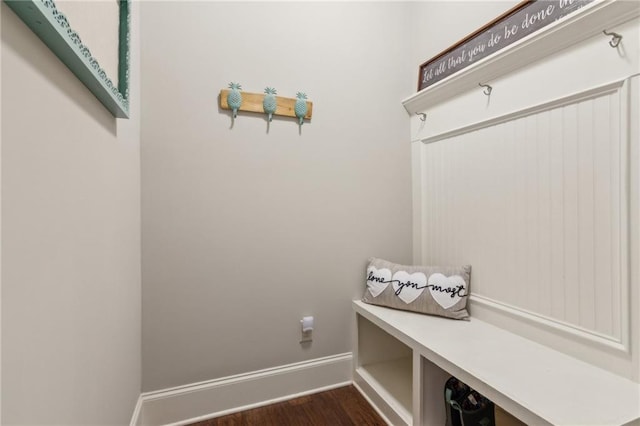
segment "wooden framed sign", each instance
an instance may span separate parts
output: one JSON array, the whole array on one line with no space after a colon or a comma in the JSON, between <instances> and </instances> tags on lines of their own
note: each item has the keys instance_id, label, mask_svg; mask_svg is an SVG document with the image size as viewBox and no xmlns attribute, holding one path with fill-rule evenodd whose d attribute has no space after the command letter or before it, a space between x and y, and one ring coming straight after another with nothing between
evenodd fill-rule
<instances>
[{"instance_id":1,"label":"wooden framed sign","mask_svg":"<svg viewBox=\"0 0 640 426\"><path fill-rule=\"evenodd\" d=\"M484 58L491 55L517 41L566 16L595 0L528 0L520 3L513 8L438 55L424 63L419 67L418 91L422 90L439 81L458 72Z\"/></svg>"}]
</instances>

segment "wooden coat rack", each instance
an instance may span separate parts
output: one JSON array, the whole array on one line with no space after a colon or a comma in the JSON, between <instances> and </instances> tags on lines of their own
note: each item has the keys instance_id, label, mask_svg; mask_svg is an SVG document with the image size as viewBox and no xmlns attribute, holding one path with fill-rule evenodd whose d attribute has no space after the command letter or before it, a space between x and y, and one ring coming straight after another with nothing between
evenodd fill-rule
<instances>
[{"instance_id":1,"label":"wooden coat rack","mask_svg":"<svg viewBox=\"0 0 640 426\"><path fill-rule=\"evenodd\" d=\"M251 93L242 91L242 103L238 111L260 113L264 114L263 101L265 94ZM276 97L277 106L274 115L289 117L296 117L294 108L296 99L277 96ZM219 96L221 109L232 110L227 103L227 96L230 91L229 89L222 89ZM312 111L313 103L307 100L307 112L304 119L309 120L312 118Z\"/></svg>"}]
</instances>

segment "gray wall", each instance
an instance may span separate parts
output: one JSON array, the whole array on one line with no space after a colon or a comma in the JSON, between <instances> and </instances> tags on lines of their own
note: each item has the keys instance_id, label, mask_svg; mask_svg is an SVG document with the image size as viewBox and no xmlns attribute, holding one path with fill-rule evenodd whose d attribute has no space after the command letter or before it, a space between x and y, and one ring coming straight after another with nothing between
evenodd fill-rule
<instances>
[{"instance_id":1,"label":"gray wall","mask_svg":"<svg viewBox=\"0 0 640 426\"><path fill-rule=\"evenodd\" d=\"M140 391L140 266L139 65L138 20L134 13L132 43L132 120L116 120L2 1L1 7L2 77L2 216L2 424L59 424L63 425L128 424Z\"/></svg>"},{"instance_id":2,"label":"gray wall","mask_svg":"<svg viewBox=\"0 0 640 426\"><path fill-rule=\"evenodd\" d=\"M146 2L142 4L142 81L143 349L143 389L147 391L206 380L351 351L351 299L361 297L367 257L378 256L401 262L411 262L411 200L409 119L399 100L415 91L417 69L409 59L409 3L346 3ZM266 86L274 86L282 96L295 97L296 91L306 91L315 108L312 122L299 129L292 119L274 119L268 134L264 115L240 113L232 129L230 113L218 109L218 92L231 81L241 82L245 91L261 93ZM314 314L317 323L312 345L300 346L300 317Z\"/></svg>"}]
</instances>

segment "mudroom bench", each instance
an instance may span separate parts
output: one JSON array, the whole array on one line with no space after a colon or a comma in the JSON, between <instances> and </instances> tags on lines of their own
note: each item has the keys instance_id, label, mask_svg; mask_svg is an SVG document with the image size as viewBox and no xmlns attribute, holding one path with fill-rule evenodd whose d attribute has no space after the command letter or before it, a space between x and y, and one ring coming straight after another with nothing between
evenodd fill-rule
<instances>
[{"instance_id":1,"label":"mudroom bench","mask_svg":"<svg viewBox=\"0 0 640 426\"><path fill-rule=\"evenodd\" d=\"M599 368L475 318L468 321L460 321L396 310L353 301L357 331L357 337L354 352L354 383L392 425L443 425L445 417L443 390L446 380L453 375L479 392L516 418L529 425L640 425L640 384Z\"/></svg>"}]
</instances>

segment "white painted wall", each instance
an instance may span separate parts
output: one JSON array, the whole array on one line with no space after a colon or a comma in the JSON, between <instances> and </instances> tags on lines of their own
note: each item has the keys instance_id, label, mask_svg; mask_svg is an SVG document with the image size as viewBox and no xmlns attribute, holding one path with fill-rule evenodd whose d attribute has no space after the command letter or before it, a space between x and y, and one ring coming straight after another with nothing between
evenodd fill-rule
<instances>
[{"instance_id":1,"label":"white painted wall","mask_svg":"<svg viewBox=\"0 0 640 426\"><path fill-rule=\"evenodd\" d=\"M2 424L54 424L75 425L128 423L140 391L140 271L139 59L138 6L134 4L132 36L131 120L115 120L100 103L17 17L2 2L2 66L2 253Z\"/></svg>"},{"instance_id":2,"label":"white painted wall","mask_svg":"<svg viewBox=\"0 0 640 426\"><path fill-rule=\"evenodd\" d=\"M143 389L147 391L206 380L351 351L351 300L362 296L365 263L370 255L402 262L411 261L411 201L409 119L399 101L414 91L416 67L410 61L409 3L346 3L148 2L143 4L142 88L143 340ZM274 118L269 133L263 115L240 113L232 130L230 113L218 109L218 93L231 81L241 82L245 91L261 93L266 86L274 86L282 96L295 97L296 91L305 91L314 103L313 119L300 130L292 119ZM312 345L300 345L300 317L313 314L317 322Z\"/></svg>"}]
</instances>

